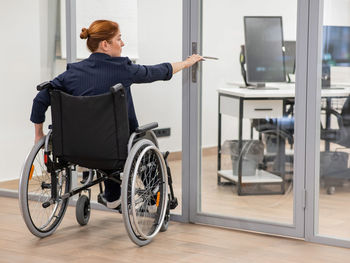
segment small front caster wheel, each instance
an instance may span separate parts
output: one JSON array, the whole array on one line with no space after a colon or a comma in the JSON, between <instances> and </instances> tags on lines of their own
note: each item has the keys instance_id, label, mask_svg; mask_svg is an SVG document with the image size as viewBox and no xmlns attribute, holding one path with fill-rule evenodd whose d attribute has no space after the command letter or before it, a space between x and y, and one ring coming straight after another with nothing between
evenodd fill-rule
<instances>
[{"instance_id":1,"label":"small front caster wheel","mask_svg":"<svg viewBox=\"0 0 350 263\"><path fill-rule=\"evenodd\" d=\"M90 216L90 202L89 198L85 195L81 195L78 199L77 201L76 208L76 219L78 223L82 226L86 225L88 223Z\"/></svg>"}]
</instances>

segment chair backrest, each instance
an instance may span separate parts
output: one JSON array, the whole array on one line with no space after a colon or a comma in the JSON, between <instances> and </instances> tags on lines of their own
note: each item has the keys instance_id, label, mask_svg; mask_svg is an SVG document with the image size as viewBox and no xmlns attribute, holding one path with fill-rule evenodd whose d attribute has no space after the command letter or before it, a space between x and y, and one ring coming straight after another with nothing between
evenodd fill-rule
<instances>
[{"instance_id":1,"label":"chair backrest","mask_svg":"<svg viewBox=\"0 0 350 263\"><path fill-rule=\"evenodd\" d=\"M350 97L348 97L345 102L342 108L341 114L344 127L350 128Z\"/></svg>"},{"instance_id":2,"label":"chair backrest","mask_svg":"<svg viewBox=\"0 0 350 263\"><path fill-rule=\"evenodd\" d=\"M53 130L52 134L53 148L53 154L62 160L74 163L87 168L103 169L107 170L120 168L121 163L124 163L127 157L127 146L129 135L129 129L126 99L126 94L122 84L121 86L112 88L110 93L94 96L73 96L57 90L51 91L51 102L52 124Z\"/></svg>"}]
</instances>

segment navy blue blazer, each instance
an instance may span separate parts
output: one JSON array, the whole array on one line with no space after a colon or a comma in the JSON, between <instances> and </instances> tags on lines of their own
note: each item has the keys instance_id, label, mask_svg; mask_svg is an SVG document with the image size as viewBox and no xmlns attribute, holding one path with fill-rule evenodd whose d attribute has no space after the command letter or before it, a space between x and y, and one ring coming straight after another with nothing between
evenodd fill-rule
<instances>
[{"instance_id":1,"label":"navy blue blazer","mask_svg":"<svg viewBox=\"0 0 350 263\"><path fill-rule=\"evenodd\" d=\"M130 132L132 133L138 126L138 122L136 116L130 89L131 84L136 83L147 83L159 80L169 80L172 76L172 67L170 63L165 63L149 66L134 64L126 57L112 57L103 53L92 53L88 59L75 63L67 64L67 70L51 81L51 83L54 87L72 95L81 96L97 95L109 92L110 87L121 82L126 89L129 121ZM47 89L39 92L35 98L34 97L30 120L35 123L43 123L45 119L45 113L50 103L50 97Z\"/></svg>"}]
</instances>

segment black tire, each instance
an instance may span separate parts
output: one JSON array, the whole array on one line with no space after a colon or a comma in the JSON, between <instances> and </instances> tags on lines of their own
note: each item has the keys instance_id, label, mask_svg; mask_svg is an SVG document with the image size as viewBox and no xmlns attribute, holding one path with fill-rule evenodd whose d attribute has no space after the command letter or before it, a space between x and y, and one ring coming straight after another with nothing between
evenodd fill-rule
<instances>
[{"instance_id":1,"label":"black tire","mask_svg":"<svg viewBox=\"0 0 350 263\"><path fill-rule=\"evenodd\" d=\"M89 198L85 195L81 195L78 199L76 205L76 219L78 223L82 226L86 225L88 223L90 216L91 207L90 206L90 202Z\"/></svg>"},{"instance_id":2,"label":"black tire","mask_svg":"<svg viewBox=\"0 0 350 263\"><path fill-rule=\"evenodd\" d=\"M57 181L57 187L58 201L46 208L42 208L42 204L51 199L51 187L47 187L51 184L51 176L47 171L44 162L44 148L46 136L45 136L34 146L28 156L22 169L19 186L19 204L24 221L32 234L38 237L42 238L50 235L54 232L61 222L65 214L69 198L62 200L60 197L69 192L70 184L71 171L69 167L56 171ZM49 157L52 158L52 153Z\"/></svg>"},{"instance_id":3,"label":"black tire","mask_svg":"<svg viewBox=\"0 0 350 263\"><path fill-rule=\"evenodd\" d=\"M126 230L131 240L139 246L144 246L151 242L154 237L159 231L163 223L167 207L167 177L166 168L163 156L150 140L142 139L133 146L129 154L124 168L122 186L122 213ZM155 199L153 190L157 192L157 198ZM151 209L153 206L156 210ZM151 163L153 165L146 165ZM149 189L153 189L151 192Z\"/></svg>"}]
</instances>

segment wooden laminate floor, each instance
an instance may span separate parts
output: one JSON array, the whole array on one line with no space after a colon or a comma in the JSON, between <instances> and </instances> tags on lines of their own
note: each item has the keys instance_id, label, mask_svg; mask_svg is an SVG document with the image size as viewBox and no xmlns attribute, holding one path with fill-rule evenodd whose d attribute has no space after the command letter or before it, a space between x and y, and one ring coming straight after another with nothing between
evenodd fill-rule
<instances>
[{"instance_id":1,"label":"wooden laminate floor","mask_svg":"<svg viewBox=\"0 0 350 263\"><path fill-rule=\"evenodd\" d=\"M232 185L217 185L217 173L216 150L208 154L204 154L202 161L201 196L201 208L203 212L212 214L268 221L285 224L293 224L293 208L294 204L293 185L287 183L286 193L282 195L261 195L241 196L237 195L237 188ZM327 195L325 186L320 188L319 204L319 234L333 237L350 239L350 209L348 205L350 198L350 185L348 183L336 188L336 192L332 195ZM175 193L179 200L179 205L172 213L181 214L181 190L182 186L181 177L181 171L182 164L181 160L173 160L169 162L171 168ZM6 182L0 182L0 188L18 190L18 179ZM232 166L229 156L222 156L223 169L228 169ZM92 192L92 199L95 200L99 191L96 185Z\"/></svg>"},{"instance_id":2,"label":"wooden laminate floor","mask_svg":"<svg viewBox=\"0 0 350 263\"><path fill-rule=\"evenodd\" d=\"M350 249L334 247L310 243L299 240L264 235L191 224L176 223L172 222L167 232L160 233L150 245L140 248L134 245L129 239L125 231L121 215L115 213L102 211L92 211L89 224L81 228L75 221L74 207L69 207L62 223L55 233L49 237L42 239L35 238L27 229L20 214L17 199L0 197L0 262L85 262L193 262L262 262L271 263L275 262L282 263L301 262L314 263L324 262L331 263L340 263L349 262L350 254Z\"/></svg>"}]
</instances>

